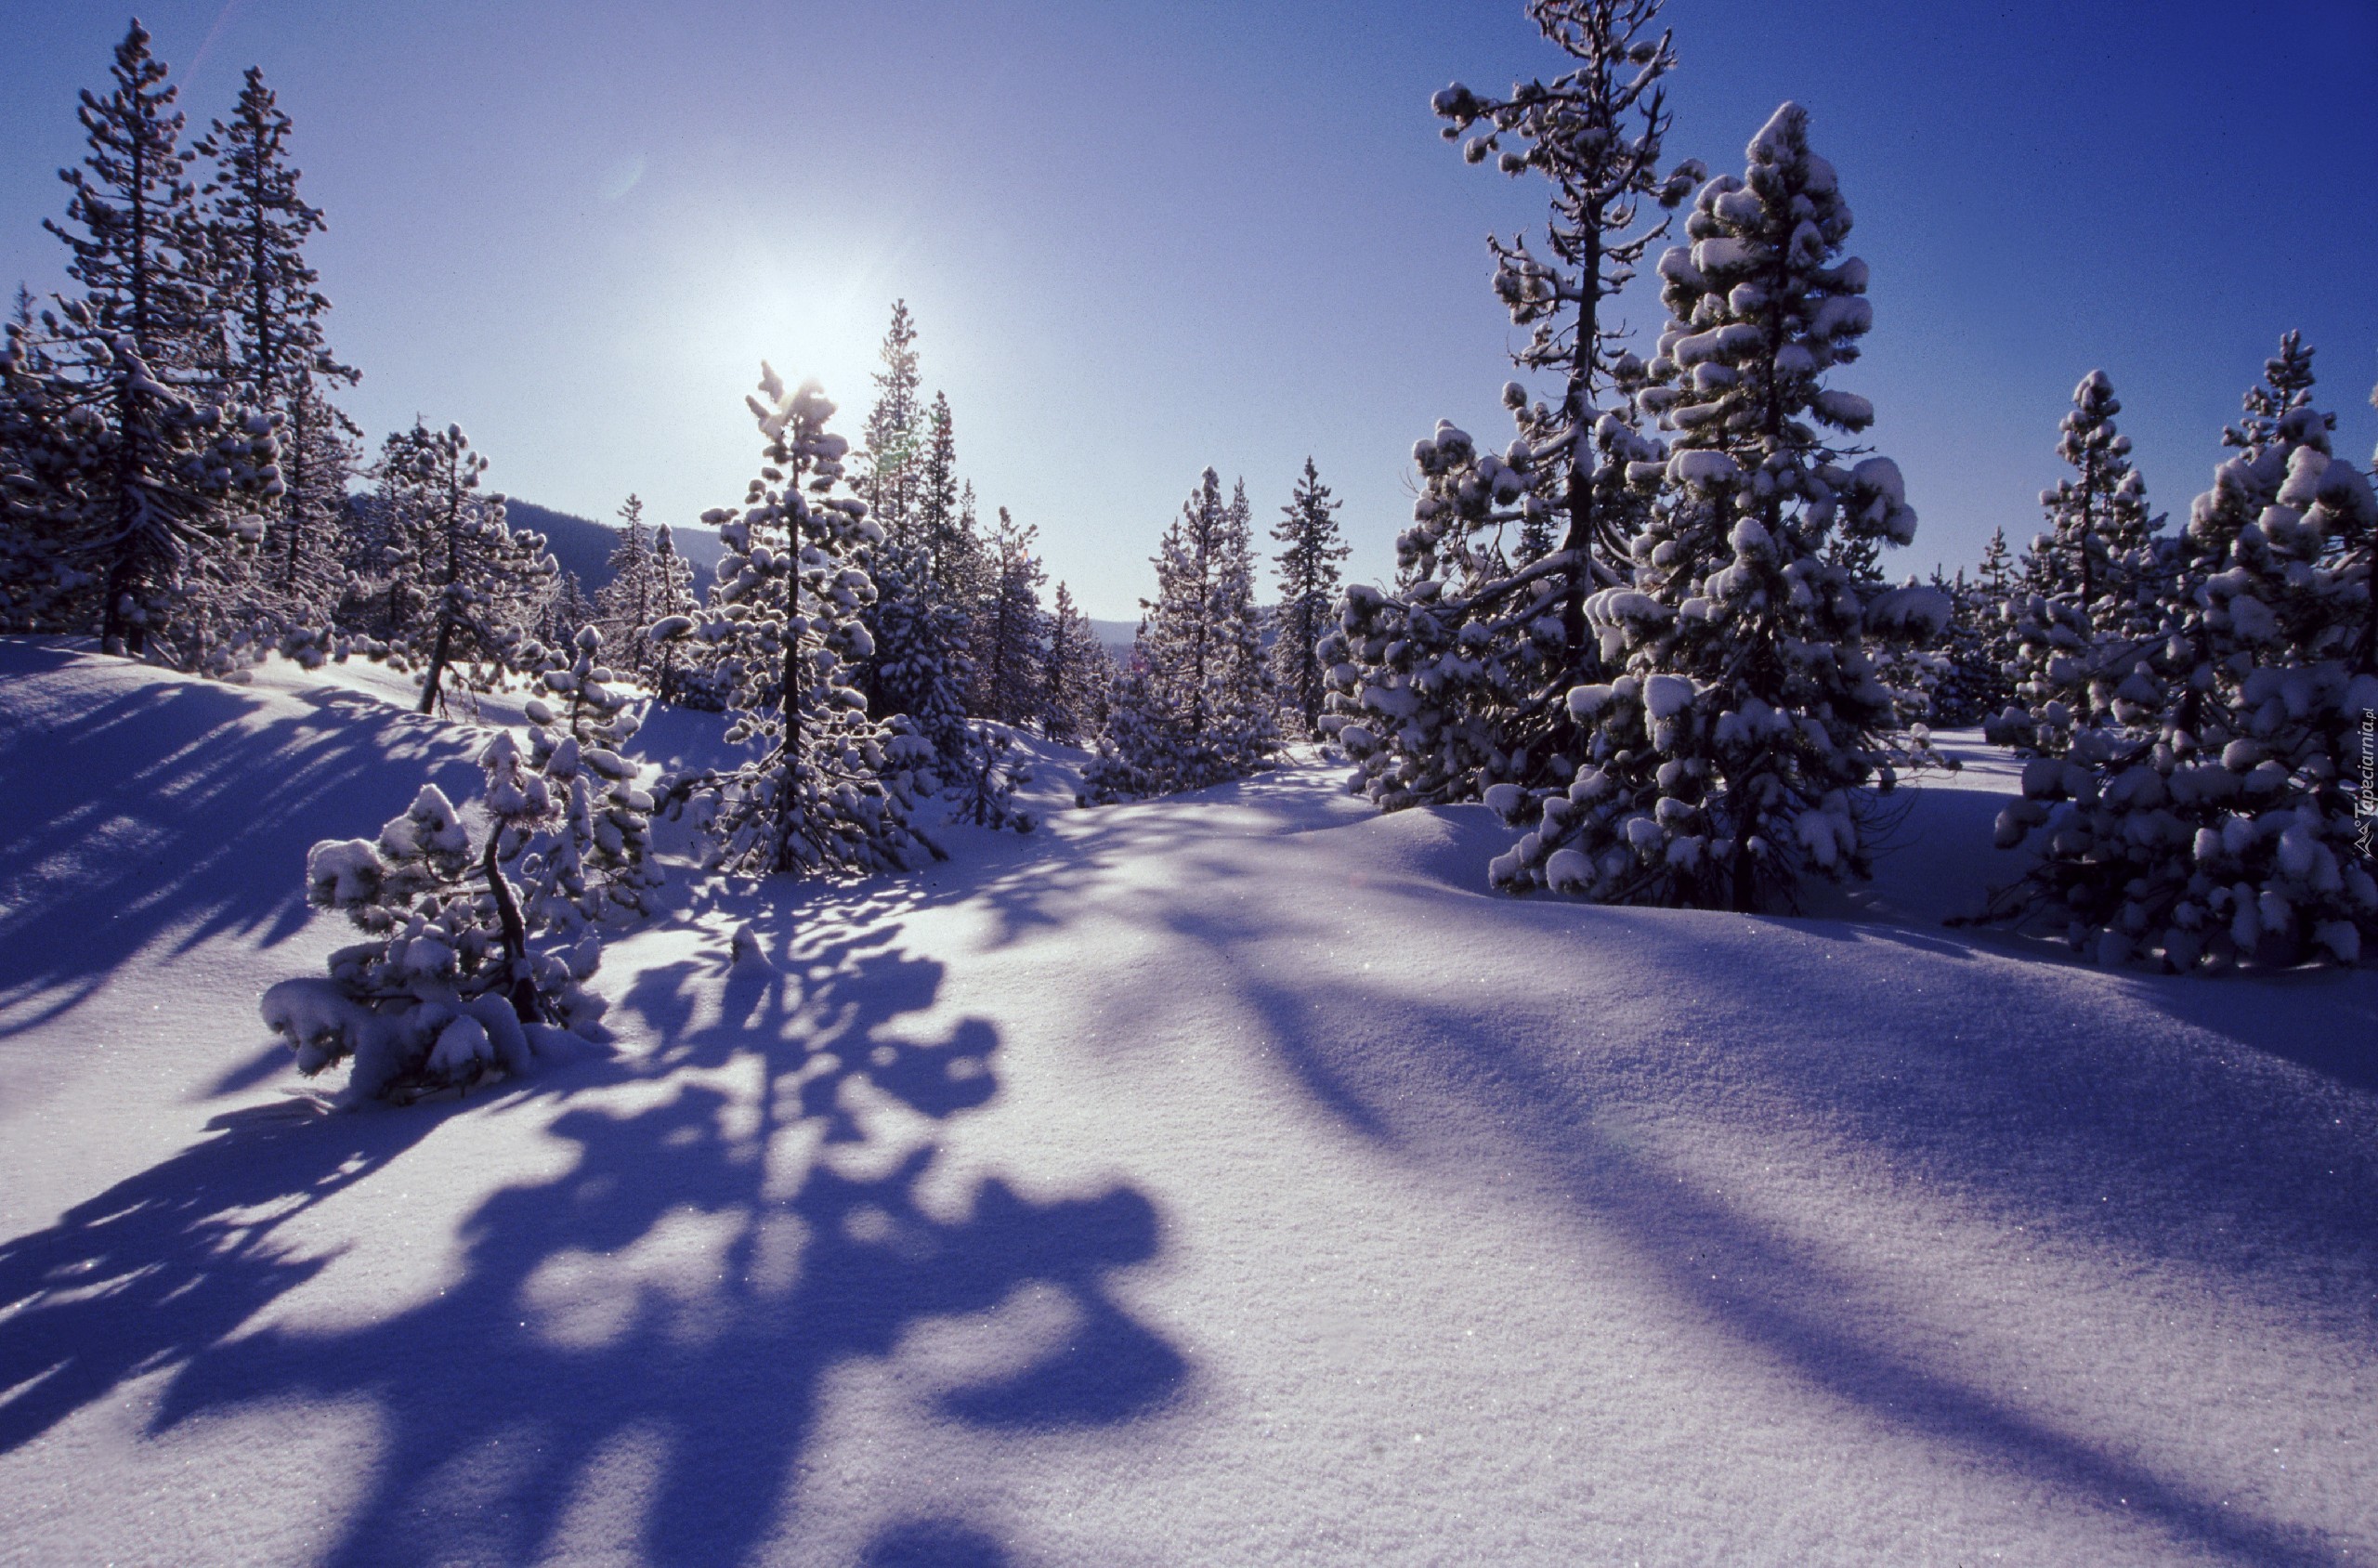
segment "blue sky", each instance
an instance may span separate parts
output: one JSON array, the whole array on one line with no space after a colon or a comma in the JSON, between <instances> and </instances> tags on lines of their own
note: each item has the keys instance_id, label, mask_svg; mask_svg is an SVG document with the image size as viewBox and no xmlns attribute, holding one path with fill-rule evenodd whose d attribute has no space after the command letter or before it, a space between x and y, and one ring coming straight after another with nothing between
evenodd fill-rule
<instances>
[{"instance_id":1,"label":"blue sky","mask_svg":"<svg viewBox=\"0 0 2378 1568\"><path fill-rule=\"evenodd\" d=\"M1342 499L1358 576L1384 576L1409 507L1410 444L1445 416L1500 444L1510 328L1488 291L1483 233L1539 223L1541 187L1462 164L1425 108L1430 92L1457 77L1485 92L1560 67L1512 0L1274 0L1269 4L548 4L165 0L141 7L196 126L229 109L244 67L260 63L294 119L307 191L332 221L313 253L333 300L333 342L367 376L347 404L376 438L418 413L469 429L503 489L553 507L607 517L631 490L663 521L738 501L756 452L741 401L761 359L824 382L856 436L890 300L904 295L919 319L925 378L954 404L961 463L984 502L1039 526L1048 564L1098 616L1134 614L1156 537L1206 464L1247 479L1260 516L1274 516L1308 451ZM1854 209L1877 317L1864 360L1839 379L1878 406L1872 444L1900 460L1923 524L1898 569L1971 562L1993 526L2028 539L2070 390L2094 366L2112 375L2154 503L2181 515L2218 456L2217 434L2285 328L2306 331L2345 452L2367 461L2378 426L2367 399L2378 371L2378 7L2370 0L1899 6L1675 0L1674 152L1726 168L1779 100L1798 98ZM0 99L0 282L61 287L57 167L80 156L74 92L101 83L128 13L82 0L0 0L13 55ZM1648 296L1629 312L1648 338L1659 320Z\"/></svg>"}]
</instances>

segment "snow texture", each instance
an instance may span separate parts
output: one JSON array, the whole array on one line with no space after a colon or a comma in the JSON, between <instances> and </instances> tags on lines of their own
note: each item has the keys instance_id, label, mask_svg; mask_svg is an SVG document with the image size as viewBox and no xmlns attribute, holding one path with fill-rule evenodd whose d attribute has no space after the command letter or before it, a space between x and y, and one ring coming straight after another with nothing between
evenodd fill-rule
<instances>
[{"instance_id":1,"label":"snow texture","mask_svg":"<svg viewBox=\"0 0 2378 1568\"><path fill-rule=\"evenodd\" d=\"M695 899L611 947L600 974L620 1048L467 1101L321 1116L254 1022L257 993L348 937L297 885L307 846L401 810L426 781L464 798L479 738L272 663L239 690L16 640L0 660L0 1560L27 1563L1763 1563L2350 1564L2378 1552L2369 1435L2378 1429L2378 976L2366 970L2213 983L2078 966L2050 944L1937 923L1982 896L1989 819L2017 787L2004 758L1954 736L1965 771L1920 789L1874 884L1790 920L1488 895L1483 865L1508 836L1483 805L1375 813L1311 764L1165 800L1053 815L1044 834L952 833L948 866L850 886L775 881ZM1041 749L1050 799L1082 753Z\"/></svg>"}]
</instances>

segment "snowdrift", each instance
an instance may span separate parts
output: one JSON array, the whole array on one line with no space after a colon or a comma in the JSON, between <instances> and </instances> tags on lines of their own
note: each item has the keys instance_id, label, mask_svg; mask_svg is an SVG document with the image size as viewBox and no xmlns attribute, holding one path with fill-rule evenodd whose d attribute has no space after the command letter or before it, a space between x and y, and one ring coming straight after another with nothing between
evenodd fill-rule
<instances>
[{"instance_id":1,"label":"snowdrift","mask_svg":"<svg viewBox=\"0 0 2378 1568\"><path fill-rule=\"evenodd\" d=\"M2209 983L2094 970L2039 942L1940 925L1998 875L1985 825L2011 783L1992 757L1912 793L1881 880L1792 919L1608 908L1489 895L1483 870L1508 836L1479 808L1373 817L1321 769L1295 768L1196 796L1052 817L1031 839L952 833L953 862L905 881L700 889L604 960L618 1050L456 1104L322 1116L255 1020L256 997L346 938L299 897L306 845L371 830L428 778L468 790L466 731L392 711L358 673L221 688L33 643L0 642L0 1561L187 1563L2347 1563L2378 1554L2371 1436L2378 1418L2378 980L2371 970ZM1067 798L1064 754L1045 748L1045 793Z\"/></svg>"}]
</instances>

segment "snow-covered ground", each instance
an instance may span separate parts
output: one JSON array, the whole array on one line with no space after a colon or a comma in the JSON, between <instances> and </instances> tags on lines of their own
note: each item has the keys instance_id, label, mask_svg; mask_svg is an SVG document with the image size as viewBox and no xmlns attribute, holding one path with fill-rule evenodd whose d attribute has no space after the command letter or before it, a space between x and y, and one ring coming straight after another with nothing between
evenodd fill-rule
<instances>
[{"instance_id":1,"label":"snow-covered ground","mask_svg":"<svg viewBox=\"0 0 2378 1568\"><path fill-rule=\"evenodd\" d=\"M1031 839L952 831L953 861L913 880L686 893L679 912L614 944L601 972L615 1050L463 1102L324 1116L255 1020L256 995L347 939L299 896L307 844L372 831L429 777L469 793L469 732L396 711L405 693L371 671L279 671L241 691L20 640L0 645L0 1559L9 1563L2348 1563L2378 1548L2378 973L2208 981L2096 971L2032 938L1940 925L2005 870L1986 843L2008 768L1970 742L1965 773L1915 789L1879 882L1793 919L1602 908L1488 894L1483 866L1509 838L1477 807L1378 818L1312 765L1192 797L1052 817ZM698 751L702 721L668 716L647 736L658 751ZM1070 789L1055 754L1038 787L1054 807ZM738 930L761 937L765 962L730 960Z\"/></svg>"}]
</instances>

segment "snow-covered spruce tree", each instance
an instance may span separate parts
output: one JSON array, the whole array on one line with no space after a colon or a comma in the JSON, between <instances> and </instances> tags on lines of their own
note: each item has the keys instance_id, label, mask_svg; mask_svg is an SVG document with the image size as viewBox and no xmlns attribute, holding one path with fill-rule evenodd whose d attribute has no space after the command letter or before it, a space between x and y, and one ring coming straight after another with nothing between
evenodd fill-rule
<instances>
[{"instance_id":1,"label":"snow-covered spruce tree","mask_svg":"<svg viewBox=\"0 0 2378 1568\"><path fill-rule=\"evenodd\" d=\"M1827 545L1840 534L1908 543L1915 527L1895 464L1881 456L1852 462L1830 432L1856 433L1873 420L1865 399L1823 384L1828 370L1853 360L1870 320L1864 264L1841 254L1851 222L1832 166L1808 148L1805 111L1785 103L1749 143L1747 173L1711 179L1696 199L1685 245L1668 250L1658 265L1671 318L1641 399L1675 434L1665 498L1631 547L1633 582L1597 593L1588 607L1615 678L1573 688L1565 701L1593 736L1568 789L1535 795L1516 784L1497 787L1489 803L1532 830L1491 868L1496 884L1584 894L1603 901L1759 909L1789 903L1803 875L1862 875L1868 863L1854 793L1889 772L1876 741L1892 722L1892 694L1877 677L1865 640L1878 631L1935 633L1947 615L1946 597L1923 587L1885 591L1868 602Z\"/></svg>"},{"instance_id":2,"label":"snow-covered spruce tree","mask_svg":"<svg viewBox=\"0 0 2378 1568\"><path fill-rule=\"evenodd\" d=\"M656 700L673 705L684 700L681 677L695 624L691 563L676 550L671 527L663 522L655 529L650 565L652 620L630 633L642 647L643 668L651 683Z\"/></svg>"},{"instance_id":3,"label":"snow-covered spruce tree","mask_svg":"<svg viewBox=\"0 0 2378 1568\"><path fill-rule=\"evenodd\" d=\"M85 629L94 622L97 580L82 552L85 450L63 426L77 412L41 345L31 310L29 291L22 289L0 346L0 631L15 633Z\"/></svg>"},{"instance_id":4,"label":"snow-covered spruce tree","mask_svg":"<svg viewBox=\"0 0 2378 1568\"><path fill-rule=\"evenodd\" d=\"M1283 546L1275 557L1282 593L1271 666L1283 698L1283 712L1293 716L1300 736L1314 736L1327 687L1317 645L1331 629L1339 601L1340 563L1352 551L1343 542L1335 516L1339 504L1320 479L1311 456L1272 537Z\"/></svg>"},{"instance_id":5,"label":"snow-covered spruce tree","mask_svg":"<svg viewBox=\"0 0 2378 1568\"><path fill-rule=\"evenodd\" d=\"M604 637L598 628L589 625L577 630L568 643L541 654L530 675L534 693L524 708L532 726L531 756L539 764L564 739L618 753L640 727L634 695L600 659Z\"/></svg>"},{"instance_id":6,"label":"snow-covered spruce tree","mask_svg":"<svg viewBox=\"0 0 2378 1568\"><path fill-rule=\"evenodd\" d=\"M1108 691L1109 716L1097 755L1084 770L1080 799L1087 804L1200 788L1263 770L1277 753L1276 692L1262 657L1254 605L1251 522L1241 484L1230 503L1222 502L1216 472L1209 467L1163 539L1156 559L1159 596L1146 602L1130 669Z\"/></svg>"},{"instance_id":7,"label":"snow-covered spruce tree","mask_svg":"<svg viewBox=\"0 0 2378 1568\"><path fill-rule=\"evenodd\" d=\"M969 618L961 607L935 602L932 595L930 565L922 547L886 537L875 541L860 553L877 594L865 618L872 654L858 669L872 713L903 715L933 747L936 757L954 772L973 742L966 712L973 666L965 647Z\"/></svg>"},{"instance_id":8,"label":"snow-covered spruce tree","mask_svg":"<svg viewBox=\"0 0 2378 1568\"><path fill-rule=\"evenodd\" d=\"M955 774L972 742L965 716L973 673L967 647L970 606L953 602L936 577L933 542L946 540L960 503L954 445L946 399L936 399L937 421L921 406L916 330L904 301L898 301L880 353L883 367L874 374L877 399L868 418L856 484L881 537L862 546L861 562L876 592L862 612L871 651L858 662L854 675L876 715L903 714L934 746L937 757Z\"/></svg>"},{"instance_id":9,"label":"snow-covered spruce tree","mask_svg":"<svg viewBox=\"0 0 2378 1568\"><path fill-rule=\"evenodd\" d=\"M70 249L67 271L83 291L42 317L39 356L18 360L22 374L38 363L46 382L38 430L58 447L29 466L57 487L40 501L51 538L96 577L98 629L108 650L154 657L188 669L207 666L220 643L222 588L244 581L261 533L242 505L279 494L281 484L269 417L257 412L229 416L201 367L203 346L220 332L208 293L208 249L188 173L193 155L177 146L184 118L170 110L176 94L137 20L114 51L112 89L104 97L85 91L79 113L90 146L82 167L59 171L72 192L64 223L44 222Z\"/></svg>"},{"instance_id":10,"label":"snow-covered spruce tree","mask_svg":"<svg viewBox=\"0 0 2378 1568\"><path fill-rule=\"evenodd\" d=\"M2291 333L2265 385L2247 395L2248 420L2227 438L2238 450L2195 503L2179 544L2165 640L2126 683L2127 724L2078 733L2066 758L2038 758L2025 768L2024 795L1999 817L2000 846L2036 845L2037 858L2023 877L1994 898L1985 917L2051 924L2100 962L2146 961L2182 971L2358 960L2378 932L2378 884L2357 840L2355 815L2368 715L2378 712L2378 621L2371 612L2369 557L2378 510L2367 479L2331 451L2331 418L2310 406L2309 354Z\"/></svg>"},{"instance_id":11,"label":"snow-covered spruce tree","mask_svg":"<svg viewBox=\"0 0 2378 1568\"><path fill-rule=\"evenodd\" d=\"M594 594L595 623L601 628L605 641L616 648L632 675L642 679L648 672L651 650L642 633L664 613L656 608L659 570L651 542L643 524L641 498L632 493L619 510L621 538L606 560L609 578Z\"/></svg>"},{"instance_id":12,"label":"snow-covered spruce tree","mask_svg":"<svg viewBox=\"0 0 2378 1568\"><path fill-rule=\"evenodd\" d=\"M2012 670L2017 699L1985 727L1991 740L2056 756L2068 750L2074 728L2110 723L2112 689L2127 677L2158 634L2157 529L2160 520L2148 513L2143 480L2129 461L2130 442L2112 423L2121 406L2104 372L2095 370L2079 384L2060 427L2058 453L2075 472L2040 497L2050 527L2034 541L2024 587L2010 596L2004 614L2016 643Z\"/></svg>"},{"instance_id":13,"label":"snow-covered spruce tree","mask_svg":"<svg viewBox=\"0 0 2378 1568\"><path fill-rule=\"evenodd\" d=\"M2009 579L2004 572L2003 529L1993 540L2002 556L1999 585L1995 590L1969 579L1961 568L1953 580L1944 580L1936 572L1932 585L1948 595L1953 611L1940 653L1945 663L1934 690L1928 722L1939 726L1971 727L2002 712L2013 691L2001 668L2003 660L1999 642Z\"/></svg>"},{"instance_id":14,"label":"snow-covered spruce tree","mask_svg":"<svg viewBox=\"0 0 2378 1568\"><path fill-rule=\"evenodd\" d=\"M931 744L908 726L869 719L864 695L851 680L852 664L871 651L860 614L874 594L859 553L882 539L862 501L842 494L847 442L825 428L834 408L813 382L790 394L764 364L760 399L749 399L764 439L764 465L740 509L708 513L726 547L702 634L717 651L719 673L730 685L730 741L753 745L759 755L732 772L687 781L678 788L713 790L718 806L710 820L716 867L747 873L863 873L906 867L921 841L908 822L913 776L933 762Z\"/></svg>"},{"instance_id":15,"label":"snow-covered spruce tree","mask_svg":"<svg viewBox=\"0 0 2378 1568\"><path fill-rule=\"evenodd\" d=\"M963 617L981 596L983 548L979 538L971 483L960 481L956 468L954 422L946 396L937 391L923 422L910 540L921 557L923 592L930 603L957 608ZM971 616L965 627L961 646L971 646Z\"/></svg>"},{"instance_id":16,"label":"snow-covered spruce tree","mask_svg":"<svg viewBox=\"0 0 2378 1568\"><path fill-rule=\"evenodd\" d=\"M622 755L643 722L634 694L601 660L603 637L595 626L578 630L567 653L547 653L535 675L536 694L527 703L532 764L569 791L563 816L569 833L546 851L547 885L542 895L574 899L590 919L601 909L587 903L591 889L638 913L650 913L649 892L660 884L659 869L648 861L650 796L636 784L636 767Z\"/></svg>"},{"instance_id":17,"label":"snow-covered spruce tree","mask_svg":"<svg viewBox=\"0 0 2378 1568\"><path fill-rule=\"evenodd\" d=\"M324 228L323 215L298 196L300 172L286 162L292 124L257 69L251 67L231 119L216 121L197 150L216 163L201 195L228 359L220 372L230 403L280 416L283 491L264 501L263 580L270 594L269 612L282 634L321 630L343 595L345 582L332 538L360 431L331 400L332 389L359 382L360 372L337 361L327 347L323 322L331 306L304 254L307 241Z\"/></svg>"},{"instance_id":18,"label":"snow-covered spruce tree","mask_svg":"<svg viewBox=\"0 0 2378 1568\"><path fill-rule=\"evenodd\" d=\"M917 776L921 786L951 790L960 819L1028 831L1032 819L1009 804L1013 787L1028 776L1007 739L968 720L969 711L982 699L977 621L996 605L995 585L977 529L972 488L957 476L953 421L946 397L937 393L929 411L916 415L914 332L904 307L898 307L883 348L885 369L877 375L879 400L868 430L884 448L870 463L866 483L895 502L897 531L879 526L858 558L877 590L863 617L871 652L853 673L872 711L931 744L934 771Z\"/></svg>"},{"instance_id":19,"label":"snow-covered spruce tree","mask_svg":"<svg viewBox=\"0 0 2378 1568\"><path fill-rule=\"evenodd\" d=\"M322 841L312 847L306 869L309 903L345 912L368 939L331 955L328 977L286 980L265 992L262 1016L296 1052L300 1070L310 1076L350 1057L354 1064L343 1099L351 1103L376 1097L402 1101L523 1070L565 1030L585 1032L604 1012L604 1001L581 987L599 964L601 926L643 912L652 875L642 856L649 800L632 789L594 806L572 744L550 754L542 767L527 762L510 735L498 732L481 751L487 827L476 849L464 817L435 786L425 786L410 809L384 826L376 841Z\"/></svg>"},{"instance_id":20,"label":"snow-covered spruce tree","mask_svg":"<svg viewBox=\"0 0 2378 1568\"><path fill-rule=\"evenodd\" d=\"M1038 723L1044 737L1064 745L1078 745L1097 736L1105 726L1104 697L1114 678L1112 661L1071 596L1068 585L1059 582L1041 670Z\"/></svg>"},{"instance_id":21,"label":"snow-covered spruce tree","mask_svg":"<svg viewBox=\"0 0 2378 1568\"><path fill-rule=\"evenodd\" d=\"M916 502L925 430L919 397L921 391L915 326L904 300L897 300L880 353L883 368L873 374L877 397L863 431L864 449L859 455L861 469L856 487L869 504L870 516L887 537L906 543Z\"/></svg>"},{"instance_id":22,"label":"snow-covered spruce tree","mask_svg":"<svg viewBox=\"0 0 2378 1568\"><path fill-rule=\"evenodd\" d=\"M601 613L593 596L587 595L576 572L562 568L546 589L532 629L534 640L542 647L566 647L573 643L579 630L598 624ZM533 673L538 664L537 654L525 648L515 665L524 673Z\"/></svg>"},{"instance_id":23,"label":"snow-covered spruce tree","mask_svg":"<svg viewBox=\"0 0 2378 1568\"><path fill-rule=\"evenodd\" d=\"M1280 751L1279 691L1262 645L1262 619L1256 594L1257 570L1252 512L1243 478L1236 479L1215 549L1209 611L1221 658L1212 678L1219 683L1212 706L1214 725L1209 735L1234 772L1242 774L1271 766Z\"/></svg>"},{"instance_id":24,"label":"snow-covered spruce tree","mask_svg":"<svg viewBox=\"0 0 2378 1568\"><path fill-rule=\"evenodd\" d=\"M424 550L426 533L421 523L428 492L422 476L431 459L416 449L416 437L427 438L425 428L416 425L413 430L390 432L368 472L374 488L370 494L350 498L344 532L349 582L338 617L342 630L355 637L355 647L400 670L415 668L414 646L427 624L430 597Z\"/></svg>"},{"instance_id":25,"label":"snow-covered spruce tree","mask_svg":"<svg viewBox=\"0 0 2378 1568\"><path fill-rule=\"evenodd\" d=\"M989 542L990 595L973 617L977 632L975 713L1006 725L1025 725L1038 713L1048 617L1039 602L1039 589L1047 576L1036 554L1037 528L1016 524L1006 507L999 508L999 523Z\"/></svg>"},{"instance_id":26,"label":"snow-covered spruce tree","mask_svg":"<svg viewBox=\"0 0 2378 1568\"><path fill-rule=\"evenodd\" d=\"M1624 347L1610 307L1665 225L1638 222L1644 199L1673 207L1702 175L1697 163L1663 174L1658 166L1669 121L1661 83L1676 63L1666 33L1653 33L1660 0L1530 0L1528 14L1574 64L1553 81L1519 84L1507 98L1483 98L1457 83L1433 98L1448 140L1473 131L1463 155L1515 176L1533 170L1548 181L1550 206L1542 249L1494 237L1495 290L1528 339L1513 357L1521 370L1558 378L1557 394L1537 401L1516 381L1503 394L1516 423L1515 439L1497 454L1446 422L1414 450L1423 484L1411 528L1399 539L1396 590L1352 589L1326 655L1338 711L1322 719L1358 761L1358 785L1383 807L1471 798L1498 779L1535 786L1558 779L1585 741L1562 694L1601 671L1584 605L1595 589L1624 579L1627 542L1640 528L1642 498L1626 483L1627 465L1659 454L1638 432L1627 394L1641 366Z\"/></svg>"},{"instance_id":27,"label":"snow-covered spruce tree","mask_svg":"<svg viewBox=\"0 0 2378 1568\"><path fill-rule=\"evenodd\" d=\"M555 587L559 568L544 551L543 536L508 528L502 496L481 496L477 486L488 463L455 425L435 433L418 424L397 451L394 528L412 535L425 618L411 642L424 670L419 712L428 714L443 698L447 679L453 675L472 689L481 689L519 662L529 621Z\"/></svg>"}]
</instances>

